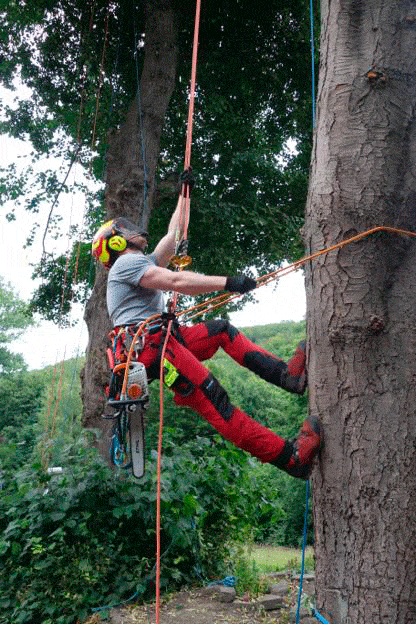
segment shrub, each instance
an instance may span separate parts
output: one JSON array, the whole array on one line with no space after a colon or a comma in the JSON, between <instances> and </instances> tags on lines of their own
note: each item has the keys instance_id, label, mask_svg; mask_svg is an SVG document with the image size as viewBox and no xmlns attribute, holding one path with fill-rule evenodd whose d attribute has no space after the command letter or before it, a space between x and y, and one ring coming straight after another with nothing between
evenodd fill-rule
<instances>
[{"instance_id":1,"label":"shrub","mask_svg":"<svg viewBox=\"0 0 416 624\"><path fill-rule=\"evenodd\" d=\"M4 528L0 543L0 624L40 623L71 624L86 617L95 606L116 604L134 595L140 598L150 597L154 592L155 557L155 462L149 462L145 477L139 481L125 475L112 472L93 451L86 448L81 442L70 450L62 475L45 475L37 466L28 466L16 476L16 490L10 489L0 504L0 511ZM175 588L221 570L221 559L227 543L238 534L238 524L245 521L243 488L241 482L245 456L219 440L214 450L210 441L198 440L192 450L187 446L165 448L161 489L161 540L162 560L161 589ZM241 511L241 519L235 516L236 509Z\"/></svg>"}]
</instances>

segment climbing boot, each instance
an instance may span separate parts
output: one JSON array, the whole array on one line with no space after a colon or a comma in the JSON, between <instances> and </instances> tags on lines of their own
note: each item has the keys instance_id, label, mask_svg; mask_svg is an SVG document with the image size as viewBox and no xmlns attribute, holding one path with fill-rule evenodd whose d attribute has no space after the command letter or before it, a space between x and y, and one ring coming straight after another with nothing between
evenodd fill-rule
<instances>
[{"instance_id":1,"label":"climbing boot","mask_svg":"<svg viewBox=\"0 0 416 624\"><path fill-rule=\"evenodd\" d=\"M304 422L296 439L291 441L285 441L285 445L282 451L276 459L270 462L290 475L304 480L308 479L312 470L313 460L323 444L323 429L318 419L310 415Z\"/></svg>"},{"instance_id":2,"label":"climbing boot","mask_svg":"<svg viewBox=\"0 0 416 624\"><path fill-rule=\"evenodd\" d=\"M307 383L306 358L306 341L301 341L298 345L292 358L288 361L286 370L282 371L280 384L283 389L298 394L303 394L305 391Z\"/></svg>"}]
</instances>

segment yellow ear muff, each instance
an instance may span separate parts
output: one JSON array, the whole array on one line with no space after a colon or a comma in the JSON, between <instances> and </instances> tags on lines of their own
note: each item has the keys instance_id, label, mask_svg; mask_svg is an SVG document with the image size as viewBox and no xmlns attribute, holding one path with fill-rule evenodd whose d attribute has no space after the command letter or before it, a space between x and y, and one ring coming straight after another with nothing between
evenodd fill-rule
<instances>
[{"instance_id":1,"label":"yellow ear muff","mask_svg":"<svg viewBox=\"0 0 416 624\"><path fill-rule=\"evenodd\" d=\"M127 246L127 242L125 238L119 235L113 235L108 241L108 246L111 250L121 252L125 250Z\"/></svg>"}]
</instances>

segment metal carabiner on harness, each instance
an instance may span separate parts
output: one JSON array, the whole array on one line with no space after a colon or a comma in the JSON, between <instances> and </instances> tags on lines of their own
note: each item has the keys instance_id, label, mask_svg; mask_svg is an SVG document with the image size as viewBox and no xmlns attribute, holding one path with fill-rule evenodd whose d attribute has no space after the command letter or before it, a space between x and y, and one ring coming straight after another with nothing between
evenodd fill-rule
<instances>
[{"instance_id":1,"label":"metal carabiner on harness","mask_svg":"<svg viewBox=\"0 0 416 624\"><path fill-rule=\"evenodd\" d=\"M182 239L178 244L174 255L170 259L170 264L174 266L177 270L181 270L188 266L192 263L192 257L188 255L188 249L189 239Z\"/></svg>"}]
</instances>

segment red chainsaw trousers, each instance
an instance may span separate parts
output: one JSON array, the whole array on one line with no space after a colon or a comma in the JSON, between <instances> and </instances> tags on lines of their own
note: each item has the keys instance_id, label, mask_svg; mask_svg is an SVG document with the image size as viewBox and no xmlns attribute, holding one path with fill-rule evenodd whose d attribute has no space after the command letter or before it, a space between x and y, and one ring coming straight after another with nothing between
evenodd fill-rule
<instances>
[{"instance_id":1,"label":"red chainsaw trousers","mask_svg":"<svg viewBox=\"0 0 416 624\"><path fill-rule=\"evenodd\" d=\"M287 371L288 364L252 342L225 320L203 322L191 327L181 326L169 337L165 357L179 373L179 377L172 386L177 404L190 407L204 418L225 438L263 462L273 461L279 456L285 446L285 440L250 417L237 407L231 404L227 393L214 376L201 362L212 357L220 346L236 361L275 385L281 385L282 372ZM161 349L165 333L161 330L147 336L145 346L139 358L145 365L152 377L156 376L155 372L160 365Z\"/></svg>"}]
</instances>

